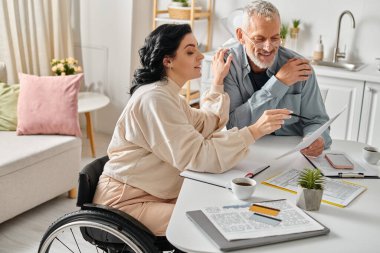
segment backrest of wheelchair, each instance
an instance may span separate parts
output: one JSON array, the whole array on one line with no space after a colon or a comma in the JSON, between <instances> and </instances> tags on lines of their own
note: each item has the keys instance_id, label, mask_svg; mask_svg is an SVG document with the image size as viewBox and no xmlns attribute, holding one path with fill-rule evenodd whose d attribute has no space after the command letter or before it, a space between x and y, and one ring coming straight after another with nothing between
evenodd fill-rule
<instances>
[{"instance_id":1,"label":"backrest of wheelchair","mask_svg":"<svg viewBox=\"0 0 380 253\"><path fill-rule=\"evenodd\" d=\"M150 252L157 252L157 248L164 250L171 250L172 246L166 239L165 237L155 237L150 230L141 223L131 216L119 210L110 207L98 205L91 205L99 179L103 171L104 166L109 159L108 156L104 156L95 160L84 167L79 174L79 181L77 202L77 206L83 209L101 210L104 212L111 213L125 219L122 221L129 225L132 233L139 234L140 238L142 237L145 243L153 244L156 246L150 246ZM103 231L93 228L81 228L81 233L85 240L92 243L95 241L104 249L111 247L116 249L121 240ZM124 249L124 245L119 246Z\"/></svg>"},{"instance_id":2,"label":"backrest of wheelchair","mask_svg":"<svg viewBox=\"0 0 380 253\"><path fill-rule=\"evenodd\" d=\"M100 177L103 171L104 166L109 159L108 156L104 156L95 160L84 167L79 174L79 182L77 202L77 206L80 207L87 203L92 203L96 188Z\"/></svg>"}]
</instances>

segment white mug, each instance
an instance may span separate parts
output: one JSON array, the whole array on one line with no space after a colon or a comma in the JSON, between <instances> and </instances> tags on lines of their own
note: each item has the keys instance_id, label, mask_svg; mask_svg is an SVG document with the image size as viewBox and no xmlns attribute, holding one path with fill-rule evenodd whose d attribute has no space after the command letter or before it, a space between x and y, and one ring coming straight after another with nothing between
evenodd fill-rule
<instances>
[{"instance_id":1,"label":"white mug","mask_svg":"<svg viewBox=\"0 0 380 253\"><path fill-rule=\"evenodd\" d=\"M235 197L241 200L245 200L250 198L254 192L256 185L257 184L255 180L248 178L236 178L231 181L231 187L233 194L234 192Z\"/></svg>"},{"instance_id":2,"label":"white mug","mask_svg":"<svg viewBox=\"0 0 380 253\"><path fill-rule=\"evenodd\" d=\"M362 151L363 156L364 160L371 164L376 165L380 159L380 153L378 149L374 147L371 147L367 146L369 147L364 147Z\"/></svg>"}]
</instances>

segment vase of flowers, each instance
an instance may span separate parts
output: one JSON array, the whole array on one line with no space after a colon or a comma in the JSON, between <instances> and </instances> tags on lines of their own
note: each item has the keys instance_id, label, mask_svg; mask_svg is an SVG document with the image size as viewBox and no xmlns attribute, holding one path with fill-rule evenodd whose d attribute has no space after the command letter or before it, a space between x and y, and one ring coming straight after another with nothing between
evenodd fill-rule
<instances>
[{"instance_id":1,"label":"vase of flowers","mask_svg":"<svg viewBox=\"0 0 380 253\"><path fill-rule=\"evenodd\" d=\"M68 57L70 58L61 59L61 60L56 59L52 59L50 65L51 63L51 69L54 74L58 76L71 75L72 75L83 72L81 66L78 66L78 61L72 57Z\"/></svg>"},{"instance_id":2,"label":"vase of flowers","mask_svg":"<svg viewBox=\"0 0 380 253\"><path fill-rule=\"evenodd\" d=\"M319 169L309 168L305 168L300 174L298 181L297 202L297 206L305 210L311 211L315 211L319 210L322 198L324 185L324 177Z\"/></svg>"}]
</instances>

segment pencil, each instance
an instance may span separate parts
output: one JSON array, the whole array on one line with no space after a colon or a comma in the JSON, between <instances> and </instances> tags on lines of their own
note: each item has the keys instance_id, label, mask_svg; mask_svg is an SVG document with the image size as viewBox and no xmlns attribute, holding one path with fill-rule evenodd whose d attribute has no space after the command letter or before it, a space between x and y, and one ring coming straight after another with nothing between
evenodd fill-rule
<instances>
[{"instance_id":1,"label":"pencil","mask_svg":"<svg viewBox=\"0 0 380 253\"><path fill-rule=\"evenodd\" d=\"M295 114L294 113L290 113L289 115L297 117L304 119L311 120L310 118Z\"/></svg>"}]
</instances>

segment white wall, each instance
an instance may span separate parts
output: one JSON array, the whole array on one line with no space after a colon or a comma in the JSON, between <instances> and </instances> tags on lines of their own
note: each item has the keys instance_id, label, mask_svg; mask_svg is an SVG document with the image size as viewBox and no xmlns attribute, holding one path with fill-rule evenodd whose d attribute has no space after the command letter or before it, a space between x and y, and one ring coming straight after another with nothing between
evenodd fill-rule
<instances>
[{"instance_id":1,"label":"white wall","mask_svg":"<svg viewBox=\"0 0 380 253\"><path fill-rule=\"evenodd\" d=\"M115 0L111 1L99 0L81 0L75 2L73 7L74 15L72 21L75 35L76 55L80 60L83 65L85 77L85 83L81 90L95 91L103 93L110 97L111 103L105 108L92 113L94 122L94 128L98 131L112 133L116 122L129 98L128 93L133 72L138 65L137 51L141 46L146 33L139 30L149 32L150 24L151 9L149 0Z\"/></svg>"},{"instance_id":2,"label":"white wall","mask_svg":"<svg viewBox=\"0 0 380 253\"><path fill-rule=\"evenodd\" d=\"M108 133L112 133L115 124L129 97L127 94L134 71L139 65L138 50L142 45L145 37L151 30L152 18L152 0L77 0L75 6L75 14L73 22L78 53L83 56L84 68L86 79L86 89L95 90L102 92L110 97L111 103L108 107L95 113L94 125L96 130ZM311 56L314 47L321 33L325 47L325 56L331 58L336 37L338 18L342 11L349 10L353 13L356 20L356 29L352 30L351 20L347 17L343 18L341 40L341 48L347 45L352 60L374 63L374 57L380 57L380 1L374 0L272 0L279 10L283 21L288 23L293 19L302 19L298 51L305 56ZM236 8L242 7L249 1L245 0L215 0L213 48L219 47L230 36L221 24L220 19L225 17ZM206 22L198 22L195 27L199 41L205 41ZM170 0L160 0L163 6L167 6ZM207 0L197 0L205 7Z\"/></svg>"},{"instance_id":3,"label":"white wall","mask_svg":"<svg viewBox=\"0 0 380 253\"><path fill-rule=\"evenodd\" d=\"M279 10L283 23L289 23L294 19L301 19L301 28L300 37L298 43L299 52L305 56L310 57L320 35L322 35L323 41L325 48L325 57L331 59L332 55L332 51L335 44L339 15L345 10L350 10L354 15L356 22L356 29L352 29L352 24L351 19L345 15L342 21L340 43L340 48L343 49L346 43L350 59L354 61L361 61L371 63L375 62L374 57L380 57L380 1L376 0L316 0L312 1L298 0L270 0ZM215 48L222 44L228 38L228 34L220 22L221 18L228 16L231 10L243 6L250 1L245 0L223 1L216 0L215 9L214 35L213 46Z\"/></svg>"}]
</instances>

